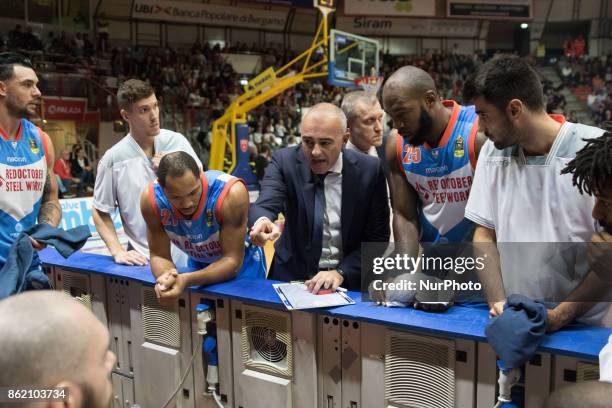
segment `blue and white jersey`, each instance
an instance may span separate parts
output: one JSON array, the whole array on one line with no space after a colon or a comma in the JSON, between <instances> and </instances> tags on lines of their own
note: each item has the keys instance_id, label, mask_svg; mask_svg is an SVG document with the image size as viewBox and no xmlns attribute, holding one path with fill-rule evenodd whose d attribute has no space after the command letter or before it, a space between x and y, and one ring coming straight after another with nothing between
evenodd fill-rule
<instances>
[{"instance_id":1,"label":"blue and white jersey","mask_svg":"<svg viewBox=\"0 0 612 408\"><path fill-rule=\"evenodd\" d=\"M47 148L42 130L27 120L21 119L18 136L13 140L0 128L0 267L4 264L10 248L19 233L36 224L41 203L47 174Z\"/></svg>"},{"instance_id":2,"label":"blue and white jersey","mask_svg":"<svg viewBox=\"0 0 612 408\"><path fill-rule=\"evenodd\" d=\"M222 250L220 242L221 208L224 199L234 183L241 181L240 179L219 171L206 171L201 177L203 191L199 206L191 219L185 219L181 213L170 203L161 185L156 182L152 183L149 188L149 198L153 208L159 217L161 223L172 243L184 252L194 261L209 264L221 258Z\"/></svg>"},{"instance_id":3,"label":"blue and white jersey","mask_svg":"<svg viewBox=\"0 0 612 408\"><path fill-rule=\"evenodd\" d=\"M403 138L397 138L397 158L409 183L418 194L418 210L420 226L420 241L425 242L459 242L471 237L466 236L473 230L473 223L464 217L465 210L473 179L476 160L474 147L478 125L478 117L473 106L461 106L453 101L443 101L444 106L452 109L451 118L437 148L432 148L427 143L421 146L413 146L405 142Z\"/></svg>"}]
</instances>

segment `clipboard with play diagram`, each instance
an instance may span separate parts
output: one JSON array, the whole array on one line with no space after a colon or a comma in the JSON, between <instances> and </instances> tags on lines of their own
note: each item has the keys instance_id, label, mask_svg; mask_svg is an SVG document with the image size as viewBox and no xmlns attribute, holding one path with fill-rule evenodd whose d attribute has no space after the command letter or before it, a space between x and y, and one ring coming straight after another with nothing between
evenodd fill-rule
<instances>
[{"instance_id":1,"label":"clipboard with play diagram","mask_svg":"<svg viewBox=\"0 0 612 408\"><path fill-rule=\"evenodd\" d=\"M313 294L308 291L305 284L301 283L283 283L279 284L273 284L274 289L285 306L288 310L307 309L340 306L353 304L356 302L348 296L345 290L339 289L334 292L326 294Z\"/></svg>"}]
</instances>

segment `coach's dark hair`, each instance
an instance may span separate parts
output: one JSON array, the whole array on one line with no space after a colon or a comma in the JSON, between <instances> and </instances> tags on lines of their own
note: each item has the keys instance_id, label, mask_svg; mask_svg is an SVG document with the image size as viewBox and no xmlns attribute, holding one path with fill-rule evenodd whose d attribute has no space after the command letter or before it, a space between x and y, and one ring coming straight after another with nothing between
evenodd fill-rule
<instances>
[{"instance_id":1,"label":"coach's dark hair","mask_svg":"<svg viewBox=\"0 0 612 408\"><path fill-rule=\"evenodd\" d=\"M509 102L513 99L521 100L530 111L542 111L545 107L543 89L539 75L526 60L515 56L505 55L499 55L480 66L467 80L463 89L463 99L466 104L472 102L479 97L483 97L485 101L492 104L502 111L506 109Z\"/></svg>"},{"instance_id":2,"label":"coach's dark hair","mask_svg":"<svg viewBox=\"0 0 612 408\"><path fill-rule=\"evenodd\" d=\"M5 52L0 54L0 81L4 81L8 80L12 78L14 74L14 66L17 65L23 66L29 68L34 69L32 64L30 60L26 57L20 54L12 52Z\"/></svg>"},{"instance_id":3,"label":"coach's dark hair","mask_svg":"<svg viewBox=\"0 0 612 408\"><path fill-rule=\"evenodd\" d=\"M196 178L199 178L200 170L197 163L194 158L187 153L182 151L178 151L164 155L159 164L157 172L158 183L165 188L166 184L166 179L168 176L173 177L181 177L188 171L192 172Z\"/></svg>"},{"instance_id":4,"label":"coach's dark hair","mask_svg":"<svg viewBox=\"0 0 612 408\"><path fill-rule=\"evenodd\" d=\"M573 184L577 186L581 194L585 193L589 195L600 194L605 189L607 185L612 185L612 132L608 131L599 137L594 139L589 139L584 147L576 153L576 157L568 163L565 169L562 170L562 174L573 173Z\"/></svg>"},{"instance_id":5,"label":"coach's dark hair","mask_svg":"<svg viewBox=\"0 0 612 408\"><path fill-rule=\"evenodd\" d=\"M129 110L133 104L139 100L146 98L154 94L154 88L147 82L136 79L131 79L122 83L119 88L117 94L117 100L119 108L122 109Z\"/></svg>"}]
</instances>

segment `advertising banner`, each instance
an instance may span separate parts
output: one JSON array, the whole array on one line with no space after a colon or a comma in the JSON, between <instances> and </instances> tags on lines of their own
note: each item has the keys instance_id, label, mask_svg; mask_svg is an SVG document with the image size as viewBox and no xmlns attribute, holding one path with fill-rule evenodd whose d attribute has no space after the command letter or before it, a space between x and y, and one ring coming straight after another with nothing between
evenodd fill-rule
<instances>
[{"instance_id":1,"label":"advertising banner","mask_svg":"<svg viewBox=\"0 0 612 408\"><path fill-rule=\"evenodd\" d=\"M344 13L347 15L386 15L399 17L408 16L418 16L431 17L435 16L435 1L429 0L344 0Z\"/></svg>"},{"instance_id":2,"label":"advertising banner","mask_svg":"<svg viewBox=\"0 0 612 408\"><path fill-rule=\"evenodd\" d=\"M70 98L48 97L43 97L43 114L45 119L50 120L65 120L82 121L87 110L87 100L84 98Z\"/></svg>"},{"instance_id":3,"label":"advertising banner","mask_svg":"<svg viewBox=\"0 0 612 408\"><path fill-rule=\"evenodd\" d=\"M533 0L447 0L447 17L490 19L491 18L528 20L532 18L533 8Z\"/></svg>"},{"instance_id":4,"label":"advertising banner","mask_svg":"<svg viewBox=\"0 0 612 408\"><path fill-rule=\"evenodd\" d=\"M242 8L211 4L156 0L134 0L132 14L133 19L140 19L221 26L232 26L246 28L276 30L283 30L288 12L282 11Z\"/></svg>"},{"instance_id":5,"label":"advertising banner","mask_svg":"<svg viewBox=\"0 0 612 408\"><path fill-rule=\"evenodd\" d=\"M60 203L62 210L62 218L60 227L64 229L70 229L82 225L87 225L90 229L92 236L84 246L83 250L89 252L106 253L106 247L97 231L92 217L91 210L93 197L81 197L83 198L61 199ZM112 219L120 242L123 244L127 244L127 237L124 232L119 212L115 211L112 215Z\"/></svg>"},{"instance_id":6,"label":"advertising banner","mask_svg":"<svg viewBox=\"0 0 612 408\"><path fill-rule=\"evenodd\" d=\"M462 38L473 38L478 36L478 21L474 20L457 20L449 21L434 19L414 19L383 17L370 17L364 16L350 17L342 16L337 18L337 29L360 35L391 36L443 37Z\"/></svg>"}]
</instances>

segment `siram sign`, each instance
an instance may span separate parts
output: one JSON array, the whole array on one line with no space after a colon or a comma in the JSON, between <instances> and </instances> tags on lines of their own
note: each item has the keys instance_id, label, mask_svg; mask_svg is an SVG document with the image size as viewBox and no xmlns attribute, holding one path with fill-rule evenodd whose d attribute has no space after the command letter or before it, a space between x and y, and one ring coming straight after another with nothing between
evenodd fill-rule
<instances>
[{"instance_id":1,"label":"siram sign","mask_svg":"<svg viewBox=\"0 0 612 408\"><path fill-rule=\"evenodd\" d=\"M360 35L389 36L443 37L460 38L473 38L478 36L478 22L474 20L457 20L449 21L433 19L415 19L384 17L357 16L353 17L343 16L338 16L336 25L338 29Z\"/></svg>"}]
</instances>

